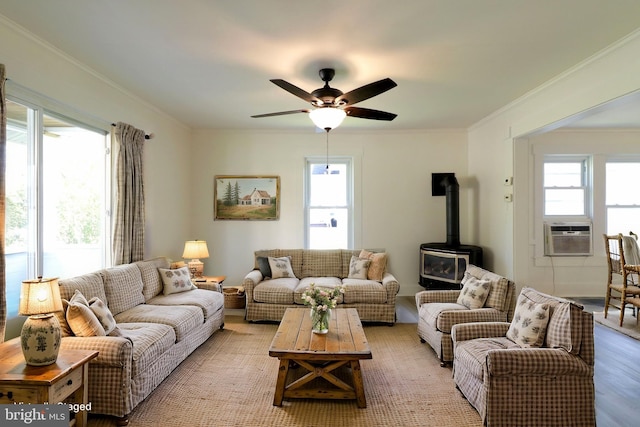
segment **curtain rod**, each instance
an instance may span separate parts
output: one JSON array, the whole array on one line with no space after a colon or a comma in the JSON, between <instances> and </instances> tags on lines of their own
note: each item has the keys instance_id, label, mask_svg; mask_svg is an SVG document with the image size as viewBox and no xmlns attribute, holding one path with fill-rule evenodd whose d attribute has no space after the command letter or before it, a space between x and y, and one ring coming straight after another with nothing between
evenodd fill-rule
<instances>
[{"instance_id":1,"label":"curtain rod","mask_svg":"<svg viewBox=\"0 0 640 427\"><path fill-rule=\"evenodd\" d=\"M145 134L145 140L149 140L152 139L154 135L152 134ZM114 123L113 123L110 125L114 127L117 125Z\"/></svg>"}]
</instances>

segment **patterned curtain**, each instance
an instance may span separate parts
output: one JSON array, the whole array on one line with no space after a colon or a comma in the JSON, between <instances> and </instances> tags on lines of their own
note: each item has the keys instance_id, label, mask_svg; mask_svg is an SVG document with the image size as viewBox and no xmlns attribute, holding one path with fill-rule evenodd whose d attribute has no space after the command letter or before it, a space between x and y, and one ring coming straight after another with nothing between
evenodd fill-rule
<instances>
[{"instance_id":1,"label":"patterned curtain","mask_svg":"<svg viewBox=\"0 0 640 427\"><path fill-rule=\"evenodd\" d=\"M5 209L6 203L5 199L6 149L6 117L5 84L5 68L4 64L0 64L0 342L4 342L6 323L6 317L7 313L6 304L6 276L5 253Z\"/></svg>"},{"instance_id":2,"label":"patterned curtain","mask_svg":"<svg viewBox=\"0 0 640 427\"><path fill-rule=\"evenodd\" d=\"M118 122L115 129L116 148L117 152L115 165L117 175L115 216L114 221L113 252L114 265L124 264L142 260L144 255L145 208L143 178L143 147L145 139L145 132L130 125Z\"/></svg>"}]
</instances>

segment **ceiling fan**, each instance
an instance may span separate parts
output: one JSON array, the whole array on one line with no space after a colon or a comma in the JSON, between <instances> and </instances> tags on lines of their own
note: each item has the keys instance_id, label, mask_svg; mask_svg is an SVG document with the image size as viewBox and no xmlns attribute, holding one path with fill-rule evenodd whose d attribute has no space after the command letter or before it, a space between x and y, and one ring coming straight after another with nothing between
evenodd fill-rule
<instances>
[{"instance_id":1,"label":"ceiling fan","mask_svg":"<svg viewBox=\"0 0 640 427\"><path fill-rule=\"evenodd\" d=\"M329 83L335 75L335 70L331 68L324 68L319 70L319 76L325 84L322 88L317 89L310 93L282 79L271 79L273 83L292 94L308 102L315 108L311 109L302 109L270 113L250 116L256 118L301 113L309 113L310 117L316 126L328 132L340 125L343 119L348 116L366 119L389 121L393 120L397 115L392 113L365 108L356 107L352 105L378 95L397 86L395 82L389 78L382 79L345 93L338 89L330 87Z\"/></svg>"}]
</instances>

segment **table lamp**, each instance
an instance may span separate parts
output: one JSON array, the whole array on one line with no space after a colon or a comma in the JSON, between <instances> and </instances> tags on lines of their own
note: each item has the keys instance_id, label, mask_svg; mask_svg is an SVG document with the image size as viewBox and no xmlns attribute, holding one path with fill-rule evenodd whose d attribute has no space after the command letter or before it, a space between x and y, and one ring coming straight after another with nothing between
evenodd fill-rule
<instances>
[{"instance_id":1,"label":"table lamp","mask_svg":"<svg viewBox=\"0 0 640 427\"><path fill-rule=\"evenodd\" d=\"M186 241L182 257L186 259L192 259L188 263L188 267L193 277L200 278L203 274L203 264L199 258L208 258L209 254L206 241L202 240L195 240L191 241Z\"/></svg>"},{"instance_id":2,"label":"table lamp","mask_svg":"<svg viewBox=\"0 0 640 427\"><path fill-rule=\"evenodd\" d=\"M26 364L34 366L45 366L56 362L60 346L61 336L60 324L53 312L62 311L63 309L57 278L45 278L39 277L38 279L22 281L18 314L28 316L22 328L21 335L21 345Z\"/></svg>"}]
</instances>

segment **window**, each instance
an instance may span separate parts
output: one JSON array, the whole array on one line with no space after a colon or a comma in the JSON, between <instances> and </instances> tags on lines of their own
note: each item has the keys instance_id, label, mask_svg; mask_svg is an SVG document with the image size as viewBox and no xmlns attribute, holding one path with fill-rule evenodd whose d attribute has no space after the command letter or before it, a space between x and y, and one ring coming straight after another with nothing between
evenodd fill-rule
<instances>
[{"instance_id":1,"label":"window","mask_svg":"<svg viewBox=\"0 0 640 427\"><path fill-rule=\"evenodd\" d=\"M348 158L331 159L328 165L326 159L313 159L309 158L306 163L305 184L305 247L309 249L346 249L351 248L353 240L352 173L352 161Z\"/></svg>"},{"instance_id":2,"label":"window","mask_svg":"<svg viewBox=\"0 0 640 427\"><path fill-rule=\"evenodd\" d=\"M550 156L545 158L543 169L544 216L587 216L588 210L587 208L589 199L588 194L588 185L587 158L569 158L562 156Z\"/></svg>"},{"instance_id":3,"label":"window","mask_svg":"<svg viewBox=\"0 0 640 427\"><path fill-rule=\"evenodd\" d=\"M637 186L640 182L640 162L614 161L608 161L605 168L606 195L607 234L616 234L620 233L628 235L630 231L640 235L640 191Z\"/></svg>"},{"instance_id":4,"label":"window","mask_svg":"<svg viewBox=\"0 0 640 427\"><path fill-rule=\"evenodd\" d=\"M107 132L89 127L36 105L8 96L7 101L6 235L7 309L9 317L17 315L21 281L39 276L50 277L70 277L105 267L110 256L110 245L107 209L110 191L108 183L109 161Z\"/></svg>"}]
</instances>

